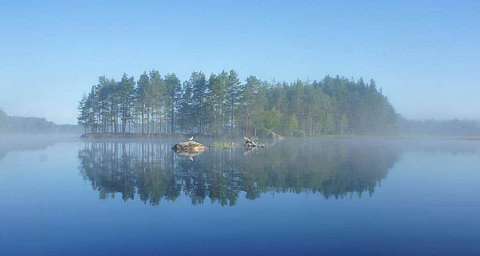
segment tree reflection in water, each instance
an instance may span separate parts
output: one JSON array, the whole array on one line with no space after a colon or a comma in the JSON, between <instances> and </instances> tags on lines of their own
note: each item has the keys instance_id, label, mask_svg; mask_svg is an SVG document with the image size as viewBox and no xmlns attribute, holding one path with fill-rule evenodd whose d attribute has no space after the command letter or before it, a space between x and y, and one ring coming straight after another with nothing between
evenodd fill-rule
<instances>
[{"instance_id":1,"label":"tree reflection in water","mask_svg":"<svg viewBox=\"0 0 480 256\"><path fill-rule=\"evenodd\" d=\"M283 142L271 147L246 154L242 149L228 150L212 150L195 157L186 157L177 155L170 149L172 145L163 143L87 142L79 152L80 170L84 178L91 182L93 188L99 192L101 198L113 197L118 193L126 200L137 198L146 203L157 205L162 200L174 200L183 194L191 198L193 204L201 204L208 198L213 202L233 206L242 195L249 199L256 199L264 192L287 192L300 193L307 192L320 194L327 198L338 198L349 197L355 194L361 196L365 193L371 194L397 160L398 153L395 147L386 143L378 142L327 140L310 142L297 140Z\"/></svg>"}]
</instances>

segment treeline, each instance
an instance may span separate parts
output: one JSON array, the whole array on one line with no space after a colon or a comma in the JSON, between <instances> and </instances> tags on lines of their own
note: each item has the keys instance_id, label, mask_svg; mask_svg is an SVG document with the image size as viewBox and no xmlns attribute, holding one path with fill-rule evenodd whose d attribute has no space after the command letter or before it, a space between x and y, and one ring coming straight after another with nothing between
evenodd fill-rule
<instances>
[{"instance_id":1,"label":"treeline","mask_svg":"<svg viewBox=\"0 0 480 256\"><path fill-rule=\"evenodd\" d=\"M402 134L407 135L414 135L437 136L470 136L475 137L480 136L480 122L473 120L460 120L456 119L450 120L410 120L399 118L397 128Z\"/></svg>"},{"instance_id":2,"label":"treeline","mask_svg":"<svg viewBox=\"0 0 480 256\"><path fill-rule=\"evenodd\" d=\"M240 80L237 74L234 70L208 76L201 72L193 72L188 80L183 82L174 74L161 75L158 71L145 72L136 80L126 74L118 81L101 76L99 81L80 102L78 122L85 128L86 133L140 134L150 135L184 133L214 136L236 135L259 136L274 132L288 136L314 136L326 134L357 134L376 133L388 131L394 127L396 118L395 110L373 81L365 82L361 79L357 81L337 76L333 77L327 76L322 81L269 82L261 80L254 76L250 76L244 81Z\"/></svg>"},{"instance_id":3,"label":"treeline","mask_svg":"<svg viewBox=\"0 0 480 256\"><path fill-rule=\"evenodd\" d=\"M81 134L81 128L77 125L58 125L54 123L43 118L33 117L26 117L8 116L4 111L0 110L0 133L4 133L11 134L15 133L30 134L45 134L60 133L64 133Z\"/></svg>"}]
</instances>

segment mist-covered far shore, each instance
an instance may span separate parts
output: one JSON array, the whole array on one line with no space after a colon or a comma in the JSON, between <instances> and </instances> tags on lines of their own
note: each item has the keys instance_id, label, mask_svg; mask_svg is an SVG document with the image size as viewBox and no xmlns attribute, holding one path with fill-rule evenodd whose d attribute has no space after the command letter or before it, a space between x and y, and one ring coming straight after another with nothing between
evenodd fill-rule
<instances>
[{"instance_id":1,"label":"mist-covered far shore","mask_svg":"<svg viewBox=\"0 0 480 256\"><path fill-rule=\"evenodd\" d=\"M11 116L6 113L0 109L0 134L6 135L10 135L21 134L44 135L80 135L82 131L81 127L77 125L67 124L56 124L43 118L39 117L25 117Z\"/></svg>"},{"instance_id":2,"label":"mist-covered far shore","mask_svg":"<svg viewBox=\"0 0 480 256\"><path fill-rule=\"evenodd\" d=\"M397 121L396 129L396 133L400 135L411 136L424 136L447 137L475 137L480 138L480 121L474 120L459 120L461 119L443 120L430 119L422 120L414 120L408 119L400 118Z\"/></svg>"}]
</instances>

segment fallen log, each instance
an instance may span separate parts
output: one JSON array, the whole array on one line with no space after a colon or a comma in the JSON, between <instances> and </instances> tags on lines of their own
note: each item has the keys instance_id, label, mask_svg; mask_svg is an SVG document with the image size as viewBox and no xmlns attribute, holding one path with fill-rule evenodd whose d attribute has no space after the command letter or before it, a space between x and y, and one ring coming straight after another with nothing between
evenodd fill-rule
<instances>
[{"instance_id":1,"label":"fallen log","mask_svg":"<svg viewBox=\"0 0 480 256\"><path fill-rule=\"evenodd\" d=\"M245 143L245 147L250 148L254 148L259 147L263 148L265 146L262 144L257 144L254 140L253 138L244 137Z\"/></svg>"},{"instance_id":2,"label":"fallen log","mask_svg":"<svg viewBox=\"0 0 480 256\"><path fill-rule=\"evenodd\" d=\"M244 137L245 142L245 146L250 147L256 147L257 145L253 139L246 137Z\"/></svg>"}]
</instances>

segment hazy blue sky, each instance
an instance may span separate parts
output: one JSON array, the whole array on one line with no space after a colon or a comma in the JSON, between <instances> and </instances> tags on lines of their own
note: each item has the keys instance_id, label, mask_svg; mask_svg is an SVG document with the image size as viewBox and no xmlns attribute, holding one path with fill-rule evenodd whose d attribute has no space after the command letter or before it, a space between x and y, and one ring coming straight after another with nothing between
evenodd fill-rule
<instances>
[{"instance_id":1,"label":"hazy blue sky","mask_svg":"<svg viewBox=\"0 0 480 256\"><path fill-rule=\"evenodd\" d=\"M374 78L401 114L409 118L461 118L480 119L480 1L363 1L333 1L326 3L314 1L173 1L160 3L156 1L24 1L0 1L0 107L11 114L26 116L42 116L59 123L75 123L77 101L101 75L119 78L123 72L137 76L145 70L158 69L161 73L174 72L183 80L191 71L218 72L224 69L236 69L243 78L251 74L267 80L321 79L328 74L367 79Z\"/></svg>"}]
</instances>

